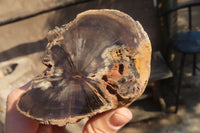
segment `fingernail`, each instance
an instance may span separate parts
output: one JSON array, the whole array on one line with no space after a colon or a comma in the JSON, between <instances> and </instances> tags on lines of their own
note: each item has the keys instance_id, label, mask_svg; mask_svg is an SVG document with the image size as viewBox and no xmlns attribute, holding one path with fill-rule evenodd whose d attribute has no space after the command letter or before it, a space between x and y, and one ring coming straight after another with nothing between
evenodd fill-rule
<instances>
[{"instance_id":1,"label":"fingernail","mask_svg":"<svg viewBox=\"0 0 200 133\"><path fill-rule=\"evenodd\" d=\"M124 108L119 108L121 109L117 109L111 116L109 120L110 124L114 127L119 127L119 128L126 124L128 122L132 119L132 113L128 110L130 109Z\"/></svg>"},{"instance_id":2,"label":"fingernail","mask_svg":"<svg viewBox=\"0 0 200 133\"><path fill-rule=\"evenodd\" d=\"M31 81L29 82L23 86L19 88L22 90L26 90L30 87L31 83Z\"/></svg>"}]
</instances>

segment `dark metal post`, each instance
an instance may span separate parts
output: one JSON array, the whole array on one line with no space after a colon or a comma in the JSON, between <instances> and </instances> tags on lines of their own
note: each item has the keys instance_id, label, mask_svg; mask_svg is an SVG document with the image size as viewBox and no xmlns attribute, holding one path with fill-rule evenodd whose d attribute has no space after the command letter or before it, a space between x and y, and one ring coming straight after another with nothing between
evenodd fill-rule
<instances>
[{"instance_id":1,"label":"dark metal post","mask_svg":"<svg viewBox=\"0 0 200 133\"><path fill-rule=\"evenodd\" d=\"M196 54L193 54L193 75L194 77L196 73L195 68L196 70L196 62L197 58L196 60Z\"/></svg>"},{"instance_id":2,"label":"dark metal post","mask_svg":"<svg viewBox=\"0 0 200 133\"><path fill-rule=\"evenodd\" d=\"M188 9L188 13L189 25L189 31L193 30L192 29L192 16L191 11L192 13L191 8L191 6L189 6Z\"/></svg>"},{"instance_id":3,"label":"dark metal post","mask_svg":"<svg viewBox=\"0 0 200 133\"><path fill-rule=\"evenodd\" d=\"M179 104L180 98L180 91L182 82L183 74L184 65L185 59L186 54L184 53L183 53L181 58L181 62L179 68L180 66L180 70L178 80L178 84L176 90L177 88L177 92L176 96L177 94L176 99L176 106L175 113L179 112L178 111Z\"/></svg>"}]
</instances>

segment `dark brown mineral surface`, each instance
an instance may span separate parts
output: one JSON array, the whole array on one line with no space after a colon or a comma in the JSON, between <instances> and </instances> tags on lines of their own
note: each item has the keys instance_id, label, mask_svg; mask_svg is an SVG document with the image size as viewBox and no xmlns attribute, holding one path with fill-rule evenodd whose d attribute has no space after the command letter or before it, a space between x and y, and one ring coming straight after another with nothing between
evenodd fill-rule
<instances>
[{"instance_id":1,"label":"dark brown mineral surface","mask_svg":"<svg viewBox=\"0 0 200 133\"><path fill-rule=\"evenodd\" d=\"M41 122L41 123L62 126L68 123L75 123L83 118L90 117L103 112L122 106L128 106L142 94L147 84L150 73L151 45L148 36L138 21L134 21L130 16L122 12L115 10L101 9L103 10L92 10L86 11L80 14L71 22L49 32L48 37L48 43L43 60L43 62L48 68L39 76L34 79L33 80L30 87L26 93L22 94L18 102L17 107L20 112L26 116Z\"/></svg>"}]
</instances>

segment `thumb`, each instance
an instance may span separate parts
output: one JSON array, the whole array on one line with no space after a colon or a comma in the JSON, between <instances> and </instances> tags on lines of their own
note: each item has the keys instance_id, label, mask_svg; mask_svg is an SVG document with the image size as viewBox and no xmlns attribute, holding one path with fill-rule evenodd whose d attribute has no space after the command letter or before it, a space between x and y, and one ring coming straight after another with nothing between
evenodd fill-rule
<instances>
[{"instance_id":1,"label":"thumb","mask_svg":"<svg viewBox=\"0 0 200 133\"><path fill-rule=\"evenodd\" d=\"M120 108L110 111L100 114L90 119L86 124L84 128L83 133L114 133L116 132L132 119L132 114L128 108L123 107L121 108Z\"/></svg>"}]
</instances>

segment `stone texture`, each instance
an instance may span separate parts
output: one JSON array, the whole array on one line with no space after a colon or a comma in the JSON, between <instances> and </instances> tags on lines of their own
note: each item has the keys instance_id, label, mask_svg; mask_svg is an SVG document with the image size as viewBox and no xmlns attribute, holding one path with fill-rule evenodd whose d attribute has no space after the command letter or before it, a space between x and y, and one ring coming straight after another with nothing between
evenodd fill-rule
<instances>
[{"instance_id":1,"label":"stone texture","mask_svg":"<svg viewBox=\"0 0 200 133\"><path fill-rule=\"evenodd\" d=\"M1 1L0 2L0 10L1 8L0 17L0 23L3 22L10 20L13 20L17 18L20 18L28 16L41 12L48 10L52 8L55 8L59 6L74 4L74 3L83 1L85 0L33 0L17 0L19 1L11 0L3 0Z\"/></svg>"},{"instance_id":2,"label":"stone texture","mask_svg":"<svg viewBox=\"0 0 200 133\"><path fill-rule=\"evenodd\" d=\"M0 92L0 123L2 123L2 125L5 121L6 100L8 95L11 91L25 85L23 84L29 81L33 78L32 69L32 64L31 60L25 57L21 58L18 58L0 63L0 70L3 76L0 79L0 85L1 83Z\"/></svg>"}]
</instances>

